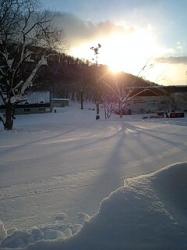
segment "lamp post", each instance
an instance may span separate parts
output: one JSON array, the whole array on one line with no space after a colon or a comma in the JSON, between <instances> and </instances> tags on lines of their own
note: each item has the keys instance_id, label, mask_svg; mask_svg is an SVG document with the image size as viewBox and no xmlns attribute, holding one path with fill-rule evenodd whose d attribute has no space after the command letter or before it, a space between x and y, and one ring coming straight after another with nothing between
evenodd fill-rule
<instances>
[{"instance_id":1,"label":"lamp post","mask_svg":"<svg viewBox=\"0 0 187 250\"><path fill-rule=\"evenodd\" d=\"M100 47L101 49L101 44L97 43L99 44L95 47L93 46L89 49L93 50L94 54L94 58L96 66L97 69L98 63L98 58ZM96 90L96 101L95 99L96 103L96 120L100 119L99 104L98 90ZM96 87L98 87L97 85ZM97 72L96 73L97 75Z\"/></svg>"}]
</instances>

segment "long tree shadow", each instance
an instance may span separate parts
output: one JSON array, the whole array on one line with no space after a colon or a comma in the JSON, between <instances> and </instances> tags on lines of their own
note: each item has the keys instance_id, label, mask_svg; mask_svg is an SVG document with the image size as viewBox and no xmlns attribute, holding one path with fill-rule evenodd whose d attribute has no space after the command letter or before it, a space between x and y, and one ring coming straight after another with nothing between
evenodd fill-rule
<instances>
[{"instance_id":1,"label":"long tree shadow","mask_svg":"<svg viewBox=\"0 0 187 250\"><path fill-rule=\"evenodd\" d=\"M50 139L54 139L64 135L72 132L76 130L76 128L72 128L74 129L69 129L63 132L59 133L56 135L50 136L36 140L33 140L22 144L17 146L15 146L11 148L9 148L5 150L0 150L0 153L4 154L7 153L11 153L15 151L25 147L29 145L29 146L37 143L45 141Z\"/></svg>"},{"instance_id":2,"label":"long tree shadow","mask_svg":"<svg viewBox=\"0 0 187 250\"><path fill-rule=\"evenodd\" d=\"M61 155L74 151L78 151L83 150L89 147L106 142L114 138L120 133L121 133L121 128L114 133L110 135L108 135L102 138L97 138L92 141L87 141L91 139L90 138L86 138L86 143L84 139L80 144L81 139L80 141L77 141L77 145L74 144L76 144L74 140L68 142L70 146L70 147L65 146L67 147L64 149L60 148L60 143L57 151L56 148L54 153L52 150L49 153L47 150L46 159L44 160L55 158ZM73 129L62 133L61 133L55 136L48 137L38 140L18 146L17 147L12 149L13 150L8 149L3 151L0 151L0 155L2 153L3 155L7 153L9 154L14 152L15 151L25 147L28 146L42 142L46 141L44 140L59 138L59 137L72 132L76 130L77 129ZM24 160L21 157L20 161L22 162L25 161L25 164L31 160L32 158L32 163L42 160L43 160L43 156L37 156L35 155L34 159L31 155L31 158ZM16 161L19 162L19 160Z\"/></svg>"},{"instance_id":3,"label":"long tree shadow","mask_svg":"<svg viewBox=\"0 0 187 250\"><path fill-rule=\"evenodd\" d=\"M125 129L126 129L124 123L122 123L121 126L121 131L116 135L117 141L104 165L100 166L101 167L97 170L100 172L94 179L86 189L86 190L80 193L79 198L82 210L85 212L92 213L96 212L102 199L108 195L113 191L119 187L123 185L123 160L125 159L121 159L121 154L124 149L125 143L125 136L126 138Z\"/></svg>"},{"instance_id":4,"label":"long tree shadow","mask_svg":"<svg viewBox=\"0 0 187 250\"><path fill-rule=\"evenodd\" d=\"M158 140L161 142L171 145L171 147L178 147L183 150L186 150L186 146L184 144L173 141L167 138L163 138L157 135L151 133L158 132L153 130L150 132L149 129L143 129L131 123L123 123L121 131L118 135L118 139L116 145L114 146L109 158L104 166L101 167L103 171L87 189L86 191L80 194L80 199L83 204L87 203L85 208L88 212L90 210L92 211L97 209L97 204L105 197L111 192L122 185L123 185L123 179L124 173L121 160L120 162L120 154L122 147L126 153L128 148L128 152L133 149L125 142L127 134L124 131L128 128L134 131L137 131L136 135L138 145L139 145L145 148L145 151L149 152L150 155L154 155L154 151L145 142L140 135L145 135L151 138L155 139L155 144ZM163 166L161 161L160 161L156 163L151 162L155 170ZM139 166L142 170L142 172L149 172L154 170L151 168ZM135 148L134 152L130 152L135 156L138 155L137 148ZM139 155L137 160L141 160L141 155ZM150 165L149 161L146 165Z\"/></svg>"},{"instance_id":5,"label":"long tree shadow","mask_svg":"<svg viewBox=\"0 0 187 250\"><path fill-rule=\"evenodd\" d=\"M172 136L187 137L187 133L185 134L184 132L183 134L177 133L169 132L165 130L163 132L161 129L157 132L159 132L159 134L162 134ZM156 130L155 130L151 128L147 128L146 130L151 132L155 132L154 133L158 131ZM174 125L176 124L171 124Z\"/></svg>"},{"instance_id":6,"label":"long tree shadow","mask_svg":"<svg viewBox=\"0 0 187 250\"><path fill-rule=\"evenodd\" d=\"M175 141L173 141L169 139L164 138L157 135L151 133L151 132L147 132L151 130L148 129L143 129L137 126L131 125L133 124L131 124L126 125L130 128L131 128L141 133L142 134L144 134L148 136L162 141L175 147L178 147L183 150L186 150L186 147L183 143L179 143ZM153 130L152 130L152 132L155 132L153 133L158 132Z\"/></svg>"},{"instance_id":7,"label":"long tree shadow","mask_svg":"<svg viewBox=\"0 0 187 250\"><path fill-rule=\"evenodd\" d=\"M171 121L167 124L173 125L184 126L186 127L187 125L187 121L185 120L169 120ZM180 117L179 119L181 119Z\"/></svg>"}]
</instances>

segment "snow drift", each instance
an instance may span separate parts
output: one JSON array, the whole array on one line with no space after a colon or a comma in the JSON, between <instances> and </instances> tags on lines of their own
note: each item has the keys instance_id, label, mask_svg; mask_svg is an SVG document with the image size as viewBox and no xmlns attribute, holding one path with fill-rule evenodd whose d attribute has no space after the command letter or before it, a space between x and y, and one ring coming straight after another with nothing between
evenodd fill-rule
<instances>
[{"instance_id":1,"label":"snow drift","mask_svg":"<svg viewBox=\"0 0 187 250\"><path fill-rule=\"evenodd\" d=\"M123 187L110 194L110 196L102 201L99 213L90 220L77 235L68 240L62 241L45 241L39 242L26 248L28 250L98 250L151 249L187 249L187 194L187 163L178 163L151 174L125 180Z\"/></svg>"}]
</instances>

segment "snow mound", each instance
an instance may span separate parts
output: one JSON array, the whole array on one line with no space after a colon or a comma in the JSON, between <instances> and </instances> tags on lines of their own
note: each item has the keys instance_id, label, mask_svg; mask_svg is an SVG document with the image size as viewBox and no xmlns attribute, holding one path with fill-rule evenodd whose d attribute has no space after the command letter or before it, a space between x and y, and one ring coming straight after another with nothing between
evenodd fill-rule
<instances>
[{"instance_id":1,"label":"snow mound","mask_svg":"<svg viewBox=\"0 0 187 250\"><path fill-rule=\"evenodd\" d=\"M187 189L187 163L178 163L151 174L126 180L124 187L120 188L114 192L107 198L103 200L98 215L93 218L90 222L86 224L82 231L76 236L69 241L65 242L61 249L69 250L78 249L84 250L89 249L97 250L98 249L108 250L125 249L187 249Z\"/></svg>"},{"instance_id":2,"label":"snow mound","mask_svg":"<svg viewBox=\"0 0 187 250\"><path fill-rule=\"evenodd\" d=\"M127 179L124 186L112 193L107 198L102 201L99 213L88 222L86 222L82 230L77 234L68 240L62 241L47 242L45 241L34 244L24 249L31 250L102 250L154 249L187 249L187 187L187 163L178 163L151 174L135 178Z\"/></svg>"}]
</instances>

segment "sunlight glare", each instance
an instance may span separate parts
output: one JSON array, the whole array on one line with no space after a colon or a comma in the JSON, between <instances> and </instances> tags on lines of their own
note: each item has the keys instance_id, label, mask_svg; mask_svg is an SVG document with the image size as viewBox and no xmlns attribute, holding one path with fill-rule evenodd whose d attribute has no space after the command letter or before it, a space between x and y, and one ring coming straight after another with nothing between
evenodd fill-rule
<instances>
[{"instance_id":1,"label":"sunlight glare","mask_svg":"<svg viewBox=\"0 0 187 250\"><path fill-rule=\"evenodd\" d=\"M71 49L70 53L74 56L91 60L94 58L93 52L89 48L95 44L101 43L102 47L98 56L98 60L100 64L104 64L108 66L113 73L123 71L137 75L140 70L149 60L159 56L164 53L164 49L160 47L155 35L150 27L150 26L144 28L136 27L135 29L128 31L115 31L105 36L104 35L96 37L91 42L90 39Z\"/></svg>"}]
</instances>

